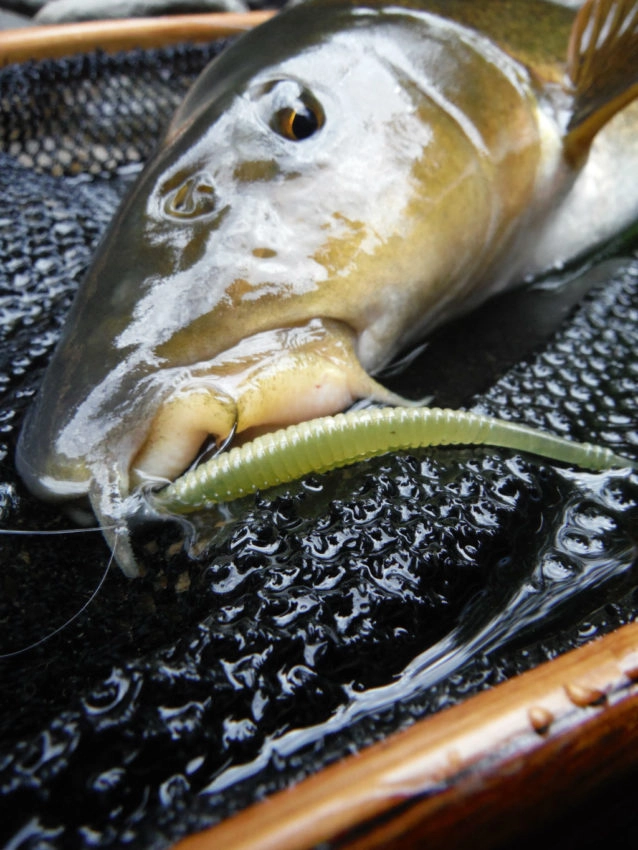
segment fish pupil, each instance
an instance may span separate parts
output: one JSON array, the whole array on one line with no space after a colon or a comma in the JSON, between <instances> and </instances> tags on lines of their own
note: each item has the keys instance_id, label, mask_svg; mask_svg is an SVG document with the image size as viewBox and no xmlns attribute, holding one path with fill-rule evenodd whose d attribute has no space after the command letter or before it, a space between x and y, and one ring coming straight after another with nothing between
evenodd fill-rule
<instances>
[{"instance_id":1,"label":"fish pupil","mask_svg":"<svg viewBox=\"0 0 638 850\"><path fill-rule=\"evenodd\" d=\"M290 124L292 135L296 140L302 140L307 138L314 134L319 127L319 122L317 116L308 107L302 111L298 111L293 114Z\"/></svg>"},{"instance_id":2,"label":"fish pupil","mask_svg":"<svg viewBox=\"0 0 638 850\"><path fill-rule=\"evenodd\" d=\"M301 102L294 107L286 107L278 112L272 125L275 130L285 138L292 141L301 141L310 137L321 127L323 122L321 113L305 103Z\"/></svg>"}]
</instances>

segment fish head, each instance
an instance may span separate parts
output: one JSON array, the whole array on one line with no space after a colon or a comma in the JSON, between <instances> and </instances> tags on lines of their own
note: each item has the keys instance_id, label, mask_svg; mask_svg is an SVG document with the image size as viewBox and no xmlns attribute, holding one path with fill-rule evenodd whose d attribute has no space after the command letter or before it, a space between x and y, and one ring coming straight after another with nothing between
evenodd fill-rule
<instances>
[{"instance_id":1,"label":"fish head","mask_svg":"<svg viewBox=\"0 0 638 850\"><path fill-rule=\"evenodd\" d=\"M158 151L119 210L80 289L38 399L24 427L18 450L18 467L31 490L48 499L68 499L88 494L101 520L114 516L125 495L145 482L171 480L191 463L208 437L221 442L232 432L249 433L338 411L360 397L397 401L370 376L412 335L448 314L468 293L524 202L536 156L536 122L525 82L512 71L505 74L472 41L418 13L313 3L296 7L244 37L205 69L175 116ZM500 115L508 114L507 132L497 118L481 118L474 101L481 86L490 91L500 86ZM512 174L500 186L504 162ZM506 142L513 126L517 133L515 146Z\"/></svg>"}]
</instances>

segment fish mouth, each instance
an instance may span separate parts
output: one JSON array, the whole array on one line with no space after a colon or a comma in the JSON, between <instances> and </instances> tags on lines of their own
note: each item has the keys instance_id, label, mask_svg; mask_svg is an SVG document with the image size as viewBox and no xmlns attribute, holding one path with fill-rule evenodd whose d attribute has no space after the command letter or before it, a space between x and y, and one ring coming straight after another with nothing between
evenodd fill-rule
<instances>
[{"instance_id":1,"label":"fish mouth","mask_svg":"<svg viewBox=\"0 0 638 850\"><path fill-rule=\"evenodd\" d=\"M317 318L302 324L260 331L204 362L189 365L169 364L135 384L137 397L121 401L99 435L91 431L96 410L101 411L110 399L103 387L97 387L98 400L77 409L59 436L52 454L40 437L42 418L52 394L41 398L21 436L16 456L18 468L30 490L48 501L64 502L71 507L87 500L116 560L129 578L140 574L140 567L132 548L130 531L134 524L157 514L144 494L147 489L156 489L174 480L197 460L204 445L224 446L230 439L247 440L259 433L341 411L357 399L367 398L390 404L403 404L404 400L385 389L365 372L356 353L357 333L347 324L337 320Z\"/></svg>"},{"instance_id":2,"label":"fish mouth","mask_svg":"<svg viewBox=\"0 0 638 850\"><path fill-rule=\"evenodd\" d=\"M150 425L145 439L130 464L129 483L131 488L156 487L173 480L192 465L206 444L213 441L218 447L236 437L246 440L258 433L341 411L358 399L367 397L393 404L402 403L401 399L383 388L364 371L355 352L356 334L348 325L338 320L316 318L305 324L264 331L244 339L236 346L207 362L194 365L185 372L181 366L182 381L161 403ZM173 370L168 369L158 379L169 381Z\"/></svg>"}]
</instances>

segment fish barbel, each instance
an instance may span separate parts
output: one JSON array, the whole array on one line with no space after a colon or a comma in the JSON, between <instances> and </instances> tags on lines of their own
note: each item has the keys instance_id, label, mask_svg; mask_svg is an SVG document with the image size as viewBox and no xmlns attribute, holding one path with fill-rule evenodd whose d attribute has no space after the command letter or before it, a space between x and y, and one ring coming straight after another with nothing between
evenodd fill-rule
<instances>
[{"instance_id":1,"label":"fish barbel","mask_svg":"<svg viewBox=\"0 0 638 850\"><path fill-rule=\"evenodd\" d=\"M579 13L541 0L307 0L242 37L204 71L176 113L159 148L119 210L80 289L37 400L23 428L17 454L19 472L35 494L56 501L88 496L101 524L125 523L127 495L147 482L172 480L189 466L208 438L221 442L235 431L248 435L342 410L359 397L394 403L402 401L370 377L409 342L507 286L565 260L617 231L638 215L638 25L638 0L589 0ZM135 574L133 555L122 550L118 559L126 573Z\"/></svg>"}]
</instances>

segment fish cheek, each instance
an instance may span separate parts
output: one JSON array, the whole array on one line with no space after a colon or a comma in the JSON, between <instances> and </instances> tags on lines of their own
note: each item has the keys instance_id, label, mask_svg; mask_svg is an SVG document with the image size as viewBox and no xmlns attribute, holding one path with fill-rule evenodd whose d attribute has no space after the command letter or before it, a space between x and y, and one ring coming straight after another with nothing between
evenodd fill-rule
<instances>
[{"instance_id":1,"label":"fish cheek","mask_svg":"<svg viewBox=\"0 0 638 850\"><path fill-rule=\"evenodd\" d=\"M453 314L471 293L471 286L484 269L494 222L496 202L490 164L469 142L449 117L431 108L427 119L432 129L433 143L413 162L406 179L406 201L399 221L371 255L363 255L343 283L344 290L366 285L370 294L360 315L358 354L366 370L377 370L401 347Z\"/></svg>"},{"instance_id":2,"label":"fish cheek","mask_svg":"<svg viewBox=\"0 0 638 850\"><path fill-rule=\"evenodd\" d=\"M331 224L323 224L322 229L331 233L338 228L338 235L330 235L311 258L325 269L329 278L334 278L352 265L363 248L366 238L370 236L365 222L358 220L352 220L339 211L332 214Z\"/></svg>"},{"instance_id":3,"label":"fish cheek","mask_svg":"<svg viewBox=\"0 0 638 850\"><path fill-rule=\"evenodd\" d=\"M257 159L242 162L237 165L233 172L233 178L240 183L269 182L278 177L281 173L281 168L278 162L273 159Z\"/></svg>"},{"instance_id":4,"label":"fish cheek","mask_svg":"<svg viewBox=\"0 0 638 850\"><path fill-rule=\"evenodd\" d=\"M211 233L219 228L230 211L230 205L226 205L211 220L193 222L188 229L188 237L180 253L176 258L175 263L176 270L181 272L186 271L205 261L206 254L210 250L209 245Z\"/></svg>"}]
</instances>

